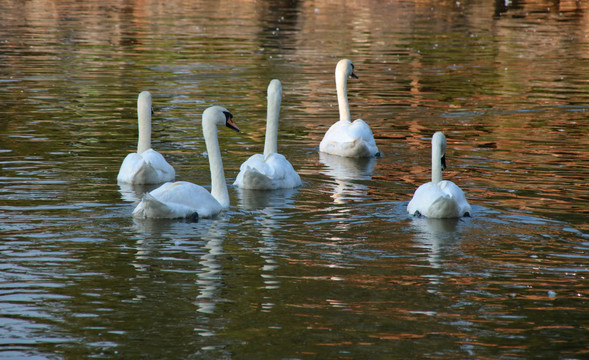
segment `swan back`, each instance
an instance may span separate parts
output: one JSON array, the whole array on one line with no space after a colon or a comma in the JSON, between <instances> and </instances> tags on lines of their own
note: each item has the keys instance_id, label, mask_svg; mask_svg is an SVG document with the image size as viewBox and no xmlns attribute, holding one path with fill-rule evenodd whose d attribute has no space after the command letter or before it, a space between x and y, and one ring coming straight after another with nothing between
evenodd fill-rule
<instances>
[{"instance_id":1,"label":"swan back","mask_svg":"<svg viewBox=\"0 0 589 360\"><path fill-rule=\"evenodd\" d=\"M224 208L206 189L198 185L189 182L181 181L176 182L169 182L164 184L151 192L144 195L142 200L133 212L133 216L143 218L185 218L193 216L195 212L199 218L209 218L214 216L221 212Z\"/></svg>"},{"instance_id":2,"label":"swan back","mask_svg":"<svg viewBox=\"0 0 589 360\"><path fill-rule=\"evenodd\" d=\"M156 151L150 148L141 154L131 153L126 156L120 168L117 180L119 183L138 184L156 184L171 181L175 178L175 171L173 167L169 165L163 156Z\"/></svg>"}]
</instances>

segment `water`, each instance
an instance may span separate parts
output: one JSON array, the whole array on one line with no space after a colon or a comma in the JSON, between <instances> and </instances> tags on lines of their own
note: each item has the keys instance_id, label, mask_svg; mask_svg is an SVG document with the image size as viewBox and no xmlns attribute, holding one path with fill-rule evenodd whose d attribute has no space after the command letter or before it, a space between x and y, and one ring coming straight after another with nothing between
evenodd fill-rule
<instances>
[{"instance_id":1,"label":"water","mask_svg":"<svg viewBox=\"0 0 589 360\"><path fill-rule=\"evenodd\" d=\"M488 1L396 2L199 1L123 2L106 0L99 3L0 0L0 358L356 359L425 358L586 358L588 341L589 193L587 62L589 58L589 7L576 1L496 2ZM181 221L139 221L131 218L135 195L115 184L122 158L136 147L136 96L141 90L151 90L154 100L153 146L176 168L177 179L210 184L199 114L213 103L230 108L242 133L220 130L226 177L232 183L242 162L263 147L266 86L275 77L284 85L279 146L305 182L303 187L291 191L243 192L230 188L232 207L218 218L192 223ZM342 56L353 59L359 79L348 82L351 113L371 124L383 158L355 163L317 153L320 138L338 115L332 71ZM407 217L405 207L416 187L429 179L429 138L440 129L448 138L448 169L443 175L464 188L475 216L450 222Z\"/></svg>"}]
</instances>

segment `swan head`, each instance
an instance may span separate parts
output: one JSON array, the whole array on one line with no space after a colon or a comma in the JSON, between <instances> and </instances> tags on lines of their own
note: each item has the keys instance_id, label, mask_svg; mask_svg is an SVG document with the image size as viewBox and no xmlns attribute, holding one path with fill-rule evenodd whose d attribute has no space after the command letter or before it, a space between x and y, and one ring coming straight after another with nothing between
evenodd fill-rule
<instances>
[{"instance_id":1,"label":"swan head","mask_svg":"<svg viewBox=\"0 0 589 360\"><path fill-rule=\"evenodd\" d=\"M279 79L274 79L270 81L270 82L267 90L268 94L274 93L278 93L279 96L283 95L282 94L282 85Z\"/></svg>"},{"instance_id":2,"label":"swan head","mask_svg":"<svg viewBox=\"0 0 589 360\"><path fill-rule=\"evenodd\" d=\"M150 92L148 91L142 91L138 96L138 101L137 99L138 107L138 116L141 117L148 115L153 115L152 100L152 96Z\"/></svg>"},{"instance_id":3,"label":"swan head","mask_svg":"<svg viewBox=\"0 0 589 360\"><path fill-rule=\"evenodd\" d=\"M213 106L206 109L203 113L203 122L213 122L217 126L225 126L239 132L240 130L233 121L233 116L226 108L219 106Z\"/></svg>"},{"instance_id":4,"label":"swan head","mask_svg":"<svg viewBox=\"0 0 589 360\"><path fill-rule=\"evenodd\" d=\"M358 77L354 72L354 66L351 60L347 59L343 59L338 62L338 63L336 67L336 74L340 73L344 74L346 79L349 76L354 77L352 78L358 79Z\"/></svg>"},{"instance_id":5,"label":"swan head","mask_svg":"<svg viewBox=\"0 0 589 360\"><path fill-rule=\"evenodd\" d=\"M446 140L445 135L441 132L437 132L433 135L432 140L432 149L434 153L439 155L440 159L441 166L441 170L445 170L446 168L446 160L445 156L446 148Z\"/></svg>"}]
</instances>

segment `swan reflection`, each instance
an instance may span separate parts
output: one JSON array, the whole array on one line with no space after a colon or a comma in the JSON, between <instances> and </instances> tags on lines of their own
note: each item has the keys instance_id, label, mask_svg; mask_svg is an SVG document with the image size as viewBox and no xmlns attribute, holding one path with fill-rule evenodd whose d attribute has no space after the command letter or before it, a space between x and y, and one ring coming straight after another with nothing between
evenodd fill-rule
<instances>
[{"instance_id":1,"label":"swan reflection","mask_svg":"<svg viewBox=\"0 0 589 360\"><path fill-rule=\"evenodd\" d=\"M333 189L333 193L331 196L336 204L342 204L354 198L365 196L368 191L368 186L354 182L359 181L370 180L373 172L376 161L376 157L360 158L350 158L332 155L319 152L319 161L325 166L322 173L333 178L335 182Z\"/></svg>"},{"instance_id":2,"label":"swan reflection","mask_svg":"<svg viewBox=\"0 0 589 360\"><path fill-rule=\"evenodd\" d=\"M162 184L138 184L118 183L119 189L119 193L121 194L121 198L125 201L134 203L140 201L144 194L153 190L160 186Z\"/></svg>"},{"instance_id":3,"label":"swan reflection","mask_svg":"<svg viewBox=\"0 0 589 360\"><path fill-rule=\"evenodd\" d=\"M150 270L149 262L155 258L152 251L161 245L162 239L169 238L174 240L174 246L184 248L186 252L193 252L196 248L200 257L198 261L201 267L196 276L196 283L198 293L194 302L198 312L210 314L214 312L217 303L221 301L218 290L222 285L222 266L218 258L223 252L223 242L227 232L225 225L228 220L223 214L213 220L204 219L195 224L185 221L174 221L167 219L134 219L134 227L138 234L135 244L135 258L131 263L138 272L144 273ZM195 239L199 245L195 248Z\"/></svg>"},{"instance_id":4,"label":"swan reflection","mask_svg":"<svg viewBox=\"0 0 589 360\"><path fill-rule=\"evenodd\" d=\"M298 192L300 188L268 190L252 190L239 188L235 187L238 197L238 203L239 207L245 210L255 210L269 208L278 208L293 207L293 198Z\"/></svg>"},{"instance_id":5,"label":"swan reflection","mask_svg":"<svg viewBox=\"0 0 589 360\"><path fill-rule=\"evenodd\" d=\"M271 191L252 190L237 188L236 191L238 195L239 203L239 207L245 210L258 210L258 214L255 218L256 226L261 234L258 250L261 258L265 261L261 269L261 276L267 290L274 290L280 288L280 282L276 277L275 272L279 265L275 258L279 250L275 240L274 233L282 228L282 221L286 216L283 210L294 206L293 199L298 192L300 188L269 190ZM263 310L268 311L275 305L271 302L263 303Z\"/></svg>"},{"instance_id":6,"label":"swan reflection","mask_svg":"<svg viewBox=\"0 0 589 360\"><path fill-rule=\"evenodd\" d=\"M415 238L417 247L424 249L428 252L427 259L433 269L442 269L444 261L443 258L443 253L456 241L459 227L458 226L459 222L464 221L458 218L442 219L435 219L423 217L415 217L411 219L411 227L419 232ZM433 284L437 284L441 283L441 275L437 274L432 274L429 278Z\"/></svg>"},{"instance_id":7,"label":"swan reflection","mask_svg":"<svg viewBox=\"0 0 589 360\"><path fill-rule=\"evenodd\" d=\"M223 249L222 244L226 234L226 229L222 226L225 221L219 220L214 220L209 228L207 233L202 237L206 242L204 247L206 251L201 257L199 262L204 268L197 274L197 283L199 290L199 294L196 298L196 303L199 312L208 313L210 314L214 312L216 305L220 298L217 294L217 289L222 285L222 266L218 261L217 257L223 254Z\"/></svg>"}]
</instances>

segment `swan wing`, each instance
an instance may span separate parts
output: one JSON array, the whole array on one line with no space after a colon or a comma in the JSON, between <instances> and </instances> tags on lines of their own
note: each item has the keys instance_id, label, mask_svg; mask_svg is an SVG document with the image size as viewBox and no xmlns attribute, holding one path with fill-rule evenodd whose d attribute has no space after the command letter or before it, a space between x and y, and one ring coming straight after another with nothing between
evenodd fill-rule
<instances>
[{"instance_id":1,"label":"swan wing","mask_svg":"<svg viewBox=\"0 0 589 360\"><path fill-rule=\"evenodd\" d=\"M254 154L240 166L240 170L233 184L235 186L246 189L266 189L271 187L271 180L265 175L266 165L262 154Z\"/></svg>"},{"instance_id":2,"label":"swan wing","mask_svg":"<svg viewBox=\"0 0 589 360\"><path fill-rule=\"evenodd\" d=\"M122 163L117 177L117 181L121 183L133 183L134 179L136 175L145 165L145 163L140 155L136 153L129 153L125 158Z\"/></svg>"},{"instance_id":3,"label":"swan wing","mask_svg":"<svg viewBox=\"0 0 589 360\"><path fill-rule=\"evenodd\" d=\"M412 215L422 215L431 218L448 218L459 217L458 204L451 194L444 191L436 184L430 182L420 186L415 192L412 199L407 206L408 213Z\"/></svg>"},{"instance_id":4,"label":"swan wing","mask_svg":"<svg viewBox=\"0 0 589 360\"><path fill-rule=\"evenodd\" d=\"M376 155L379 152L374 139L373 133L369 125L361 119L356 119L349 128L349 132L351 137L358 139L362 139L365 147L367 148L368 153L372 156Z\"/></svg>"},{"instance_id":5,"label":"swan wing","mask_svg":"<svg viewBox=\"0 0 589 360\"><path fill-rule=\"evenodd\" d=\"M291 188L299 186L302 183L299 176L290 163L282 154L272 153L265 157L261 154L254 154L246 161L241 165L239 173L233 185L245 189L269 190L283 188Z\"/></svg>"},{"instance_id":6,"label":"swan wing","mask_svg":"<svg viewBox=\"0 0 589 360\"><path fill-rule=\"evenodd\" d=\"M170 219L177 218L184 218L196 212L191 208L182 204L167 203L157 199L149 193L146 193L133 212L133 217L148 218L166 218Z\"/></svg>"},{"instance_id":7,"label":"swan wing","mask_svg":"<svg viewBox=\"0 0 589 360\"><path fill-rule=\"evenodd\" d=\"M320 144L320 151L331 154L348 157L366 157L375 156L378 152L370 127L362 119L357 119L352 123L341 121L336 122L329 128Z\"/></svg>"},{"instance_id":8,"label":"swan wing","mask_svg":"<svg viewBox=\"0 0 589 360\"><path fill-rule=\"evenodd\" d=\"M456 203L457 207L457 212L459 217L466 216L471 216L472 214L471 206L466 199L465 195L461 188L451 181L443 180L437 185L440 189L454 199Z\"/></svg>"},{"instance_id":9,"label":"swan wing","mask_svg":"<svg viewBox=\"0 0 589 360\"><path fill-rule=\"evenodd\" d=\"M281 188L292 188L300 186L302 183L300 177L295 170L290 162L282 154L272 153L267 156L265 160L271 175L274 185L274 189Z\"/></svg>"},{"instance_id":10,"label":"swan wing","mask_svg":"<svg viewBox=\"0 0 589 360\"><path fill-rule=\"evenodd\" d=\"M149 183L159 183L164 182L173 181L175 177L175 172L174 168L170 165L160 153L152 149L149 149L141 154L144 160L149 166L152 172L149 179L151 182Z\"/></svg>"},{"instance_id":11,"label":"swan wing","mask_svg":"<svg viewBox=\"0 0 589 360\"><path fill-rule=\"evenodd\" d=\"M153 149L149 149L141 154L133 153L128 154L122 164L119 173L117 177L117 181L122 183L143 184L155 184L173 180L175 176L175 172L172 166L167 163L163 156Z\"/></svg>"},{"instance_id":12,"label":"swan wing","mask_svg":"<svg viewBox=\"0 0 589 360\"><path fill-rule=\"evenodd\" d=\"M215 216L223 210L221 205L207 190L200 186L189 182L180 181L166 183L149 193L144 195L143 199L137 206L133 213L135 217L162 218L182 218L191 216L196 212L200 218L207 218Z\"/></svg>"}]
</instances>

